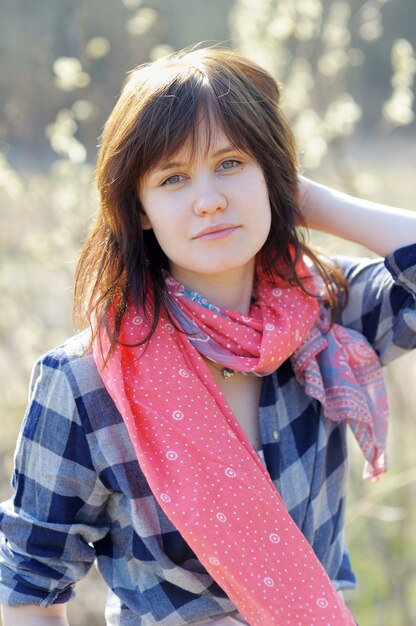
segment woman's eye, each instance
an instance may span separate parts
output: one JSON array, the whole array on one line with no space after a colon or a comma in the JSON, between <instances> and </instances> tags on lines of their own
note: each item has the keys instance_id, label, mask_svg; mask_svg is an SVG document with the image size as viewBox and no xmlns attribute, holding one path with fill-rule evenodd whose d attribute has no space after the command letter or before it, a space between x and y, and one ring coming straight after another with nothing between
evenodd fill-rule
<instances>
[{"instance_id":1,"label":"woman's eye","mask_svg":"<svg viewBox=\"0 0 416 626\"><path fill-rule=\"evenodd\" d=\"M241 162L235 159L228 159L222 162L220 167L224 170L229 170L233 169L239 165L241 164Z\"/></svg>"},{"instance_id":2,"label":"woman's eye","mask_svg":"<svg viewBox=\"0 0 416 626\"><path fill-rule=\"evenodd\" d=\"M162 186L167 186L179 184L181 181L182 183L183 177L180 175L177 174L170 176L162 182Z\"/></svg>"}]
</instances>

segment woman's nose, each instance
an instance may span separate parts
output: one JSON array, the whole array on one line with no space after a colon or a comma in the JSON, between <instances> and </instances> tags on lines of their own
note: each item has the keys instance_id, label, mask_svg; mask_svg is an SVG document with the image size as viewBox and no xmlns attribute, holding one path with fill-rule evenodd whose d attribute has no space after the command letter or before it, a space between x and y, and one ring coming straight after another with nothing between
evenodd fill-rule
<instances>
[{"instance_id":1,"label":"woman's nose","mask_svg":"<svg viewBox=\"0 0 416 626\"><path fill-rule=\"evenodd\" d=\"M210 178L195 182L194 210L197 215L214 214L218 211L223 211L227 205L227 201L223 192L219 189L218 182Z\"/></svg>"}]
</instances>

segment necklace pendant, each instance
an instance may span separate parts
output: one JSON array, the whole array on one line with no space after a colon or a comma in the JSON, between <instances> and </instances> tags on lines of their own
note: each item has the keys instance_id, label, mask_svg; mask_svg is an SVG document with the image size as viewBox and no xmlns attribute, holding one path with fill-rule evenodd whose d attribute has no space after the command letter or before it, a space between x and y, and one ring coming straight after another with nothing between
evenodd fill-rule
<instances>
[{"instance_id":1,"label":"necklace pendant","mask_svg":"<svg viewBox=\"0 0 416 626\"><path fill-rule=\"evenodd\" d=\"M223 368L222 373L223 378L227 380L228 379L232 377L235 373L235 371L228 368Z\"/></svg>"}]
</instances>

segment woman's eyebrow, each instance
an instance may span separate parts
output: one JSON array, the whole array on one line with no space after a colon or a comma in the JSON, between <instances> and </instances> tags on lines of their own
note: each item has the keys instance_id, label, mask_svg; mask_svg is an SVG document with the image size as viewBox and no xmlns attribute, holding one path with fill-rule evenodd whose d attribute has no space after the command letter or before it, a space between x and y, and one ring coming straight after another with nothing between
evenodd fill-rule
<instances>
[{"instance_id":1,"label":"woman's eyebrow","mask_svg":"<svg viewBox=\"0 0 416 626\"><path fill-rule=\"evenodd\" d=\"M176 161L167 161L169 162L162 163L158 166L156 167L157 171L161 171L168 170L174 168L183 166L185 164L184 162Z\"/></svg>"},{"instance_id":2,"label":"woman's eyebrow","mask_svg":"<svg viewBox=\"0 0 416 626\"><path fill-rule=\"evenodd\" d=\"M186 165L186 161L166 161L168 162L163 162L157 167L157 171L163 171L167 170L172 169ZM210 155L212 158L216 158L221 155L230 152L237 150L235 147L230 144L228 144L220 148Z\"/></svg>"},{"instance_id":3,"label":"woman's eyebrow","mask_svg":"<svg viewBox=\"0 0 416 626\"><path fill-rule=\"evenodd\" d=\"M214 157L214 158L219 156L222 154L230 152L235 151L238 149L236 148L230 144L227 144L227 145L219 149L211 155Z\"/></svg>"}]
</instances>

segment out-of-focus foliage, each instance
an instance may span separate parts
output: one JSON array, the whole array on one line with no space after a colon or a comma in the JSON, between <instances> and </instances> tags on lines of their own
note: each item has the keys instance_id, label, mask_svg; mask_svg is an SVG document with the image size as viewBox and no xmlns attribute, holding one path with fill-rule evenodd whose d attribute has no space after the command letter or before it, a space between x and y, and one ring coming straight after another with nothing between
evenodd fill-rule
<instances>
[{"instance_id":1,"label":"out-of-focus foliage","mask_svg":"<svg viewBox=\"0 0 416 626\"><path fill-rule=\"evenodd\" d=\"M69 153L78 163L84 153L87 161L93 161L96 153L97 137L114 103L126 73L137 65L177 49L205 40L225 40L229 38L228 13L233 0L211 0L205 3L200 0L154 0L146 1L128 0L65 2L49 0L2 0L2 18L0 22L0 149L8 150L10 159L16 167L31 169L50 166L56 156L55 150L58 146L60 156ZM80 148L79 143L83 144L84 152Z\"/></svg>"},{"instance_id":2,"label":"out-of-focus foliage","mask_svg":"<svg viewBox=\"0 0 416 626\"><path fill-rule=\"evenodd\" d=\"M392 80L391 78L392 92L391 96L385 104L383 108L383 113L386 120L396 125L407 125L414 121L413 105L414 101L413 83L416 70L416 66L415 51L410 42L404 39L399 39L394 42L391 55L393 70Z\"/></svg>"},{"instance_id":3,"label":"out-of-focus foliage","mask_svg":"<svg viewBox=\"0 0 416 626\"><path fill-rule=\"evenodd\" d=\"M78 250L98 201L93 180L93 166L99 134L127 72L138 64L201 41L224 41L270 69L282 84L282 101L300 146L302 165L311 176L377 200L414 208L415 75L414 26L416 19L415 0L208 0L128 0L68 2L49 0L3 0L0 24L0 282L2 305L0 312L0 389L2 416L0 423L0 492L4 496L11 492L7 484L12 470L12 450L25 407L29 372L35 357L63 340L71 331L71 285ZM415 457L410 441L415 440L414 398L415 360L410 356L389 371L392 411L391 473L376 486L361 483L361 458L353 451L352 486L347 531L361 587L349 600L359 623L365 626L408 626L416 624L416 542L413 531L416 522ZM104 586L93 573L80 586L80 599L71 606L71 626L103 625ZM316 236L316 243L335 249L333 242ZM354 254L355 249L340 242L338 249Z\"/></svg>"},{"instance_id":4,"label":"out-of-focus foliage","mask_svg":"<svg viewBox=\"0 0 416 626\"><path fill-rule=\"evenodd\" d=\"M387 45L384 34L383 14L389 2L396 10L398 3L393 0L379 0L348 2L344 0L290 0L286 2L275 0L258 0L255 12L250 0L237 0L232 13L232 31L239 48L249 56L266 67L283 83L282 98L284 108L292 123L302 154L302 164L309 170L319 168L326 154L356 132L358 122L363 118L362 128L371 129L381 122L388 129L411 124L414 119L413 81L416 68L415 51L411 41L403 37L395 39L393 31ZM388 83L390 71L391 90L388 94L379 88L380 99L375 107L360 77L364 78L368 75L365 69L367 52L370 47L377 47L379 53L385 56L385 66L382 70ZM408 14L416 18L416 8Z\"/></svg>"}]
</instances>

